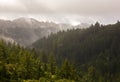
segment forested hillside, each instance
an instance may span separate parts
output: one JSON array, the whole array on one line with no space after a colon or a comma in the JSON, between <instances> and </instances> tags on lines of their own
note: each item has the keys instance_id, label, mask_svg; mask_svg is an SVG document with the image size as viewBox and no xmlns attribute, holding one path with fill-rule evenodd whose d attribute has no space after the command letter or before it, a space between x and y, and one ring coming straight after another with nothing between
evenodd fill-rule
<instances>
[{"instance_id":1,"label":"forested hillside","mask_svg":"<svg viewBox=\"0 0 120 82\"><path fill-rule=\"evenodd\" d=\"M120 23L119 20L116 24L110 25L101 25L97 22L95 25L91 25L91 27L86 29L78 29L68 30L67 32L63 31L59 32L56 34L52 34L46 38L41 39L37 41L37 42L33 44L33 49L34 47L37 51L44 52L47 54L52 52L57 60L57 63L60 64L63 60L67 58L70 62L74 63L75 66L82 72L87 70L90 71L94 72L94 73L92 77L91 75L91 80L94 75L94 79L90 82L99 82L98 79L102 79L102 81L100 82L114 82L118 81L118 77L120 76L119 72L120 64L120 59L119 61L120 55ZM89 75L85 77L89 78ZM84 78L82 74L81 76L83 78ZM83 70L80 70L81 69Z\"/></svg>"},{"instance_id":2,"label":"forested hillside","mask_svg":"<svg viewBox=\"0 0 120 82\"><path fill-rule=\"evenodd\" d=\"M7 43L3 42L5 41L0 41L0 82L62 82L60 81L69 82L75 82L73 81L78 80L78 77L77 72L74 66L72 64L71 65L67 59L63 62L59 68L56 62L56 60L51 53L49 56L45 56L45 54L43 53L36 54L34 50L29 50L19 46L19 45Z\"/></svg>"},{"instance_id":3,"label":"forested hillside","mask_svg":"<svg viewBox=\"0 0 120 82\"><path fill-rule=\"evenodd\" d=\"M33 18L28 18L20 17L22 18L18 18L14 20L4 20L0 19L0 40L1 38L9 42L15 42L22 46L26 46L25 47L32 44L33 43L37 40L39 39L47 36L51 33L55 33L61 30L63 30L75 28L85 28L89 27L89 25L85 23L82 23L77 26L73 26L69 24L57 24L53 22L47 22L47 21L45 22L39 21Z\"/></svg>"},{"instance_id":4,"label":"forested hillside","mask_svg":"<svg viewBox=\"0 0 120 82\"><path fill-rule=\"evenodd\" d=\"M101 25L97 22L95 25L91 25L91 27L86 29L74 29L66 31L62 31L55 34L51 34L51 35L45 38L43 38L39 40L31 46L32 48L31 50L28 46L28 48L24 48L20 46L15 43L5 43L2 39L0 42L0 82L120 82L120 37L120 23L119 20L116 24L110 25Z\"/></svg>"}]
</instances>

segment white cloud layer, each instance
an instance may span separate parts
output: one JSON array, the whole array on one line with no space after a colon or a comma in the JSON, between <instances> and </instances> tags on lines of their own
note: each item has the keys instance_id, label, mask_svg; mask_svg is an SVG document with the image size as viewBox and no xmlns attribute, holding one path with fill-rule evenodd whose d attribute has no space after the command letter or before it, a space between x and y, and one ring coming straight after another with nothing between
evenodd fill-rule
<instances>
[{"instance_id":1,"label":"white cloud layer","mask_svg":"<svg viewBox=\"0 0 120 82\"><path fill-rule=\"evenodd\" d=\"M95 21L99 21L103 23L113 23L115 21L120 19L120 0L0 0L0 18L13 19L17 17L34 17L40 20L42 19L39 19L43 16L42 21L44 17L44 20L49 20L61 22L80 22L86 22L91 23Z\"/></svg>"}]
</instances>

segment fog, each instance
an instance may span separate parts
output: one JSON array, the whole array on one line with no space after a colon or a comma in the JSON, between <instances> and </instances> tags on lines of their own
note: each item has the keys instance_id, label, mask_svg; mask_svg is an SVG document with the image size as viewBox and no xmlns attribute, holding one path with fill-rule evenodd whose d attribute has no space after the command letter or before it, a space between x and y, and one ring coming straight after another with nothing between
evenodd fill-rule
<instances>
[{"instance_id":1,"label":"fog","mask_svg":"<svg viewBox=\"0 0 120 82\"><path fill-rule=\"evenodd\" d=\"M100 22L105 24L110 23L114 23L118 20L120 19L120 0L0 0L0 18L3 19L14 19L20 17L28 17L35 18L41 21L52 21L60 23L78 23L78 24L82 22L89 23L94 23L96 21L100 21Z\"/></svg>"}]
</instances>

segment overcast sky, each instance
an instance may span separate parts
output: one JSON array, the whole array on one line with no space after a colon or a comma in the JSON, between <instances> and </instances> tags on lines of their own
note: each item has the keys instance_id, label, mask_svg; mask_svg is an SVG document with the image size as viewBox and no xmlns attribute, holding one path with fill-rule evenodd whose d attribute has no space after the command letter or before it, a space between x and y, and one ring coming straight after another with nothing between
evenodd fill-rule
<instances>
[{"instance_id":1,"label":"overcast sky","mask_svg":"<svg viewBox=\"0 0 120 82\"><path fill-rule=\"evenodd\" d=\"M100 22L105 24L110 23L114 23L118 20L120 19L120 0L0 0L0 18L3 19L14 19L20 17L28 17L35 18L42 21L52 21L64 23L70 23L74 24L85 23L94 23L96 21L100 21Z\"/></svg>"}]
</instances>

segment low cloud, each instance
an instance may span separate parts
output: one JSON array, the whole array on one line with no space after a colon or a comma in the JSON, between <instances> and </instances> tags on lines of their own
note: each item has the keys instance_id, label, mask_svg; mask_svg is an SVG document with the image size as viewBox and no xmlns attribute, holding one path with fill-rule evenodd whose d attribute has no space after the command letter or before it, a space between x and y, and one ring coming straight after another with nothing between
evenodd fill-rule
<instances>
[{"instance_id":1,"label":"low cloud","mask_svg":"<svg viewBox=\"0 0 120 82\"><path fill-rule=\"evenodd\" d=\"M31 16L40 18L42 13L46 19L47 20L56 20L56 19L64 22L65 21L66 23L66 17L68 17L67 20L69 21L70 20L71 22L71 19L79 22L80 21L84 20L87 21L85 20L87 17L89 22L89 19L91 24L91 21L95 21L97 20L103 22L111 21L110 22L120 19L120 0L0 0L0 16L3 17L13 18L23 16L27 17ZM72 18L69 18L71 17L72 15ZM69 17L67 16L71 16ZM53 16L55 17L52 17ZM46 18L47 17L49 18ZM84 18L81 18L82 17Z\"/></svg>"},{"instance_id":2,"label":"low cloud","mask_svg":"<svg viewBox=\"0 0 120 82\"><path fill-rule=\"evenodd\" d=\"M5 4L1 6L0 4L0 12L14 12L12 13L16 12L27 13L25 12L32 13L40 14L43 13L62 13L79 14L85 14L89 15L93 14L97 15L104 14L120 14L120 0L46 0L48 1L44 0L11 0L15 2L15 3L10 5L9 2L7 3L7 0L5 0L7 4L5 5ZM4 0L0 0L0 2L2 1Z\"/></svg>"},{"instance_id":3,"label":"low cloud","mask_svg":"<svg viewBox=\"0 0 120 82\"><path fill-rule=\"evenodd\" d=\"M3 13L11 13L15 14L13 13L18 14L16 13L21 14L36 14L47 13L51 13L51 10L45 6L41 3L36 0L14 0L14 2L10 3L9 4L9 0L8 0L8 4L7 1L7 0L5 1L7 2L2 2L4 1L0 0L0 4L1 2L0 7L0 12Z\"/></svg>"}]
</instances>

